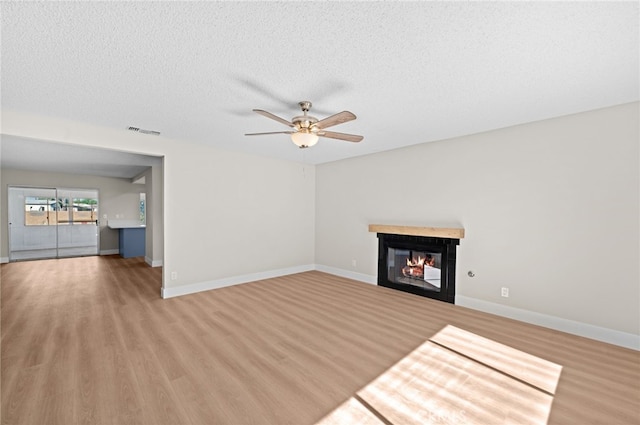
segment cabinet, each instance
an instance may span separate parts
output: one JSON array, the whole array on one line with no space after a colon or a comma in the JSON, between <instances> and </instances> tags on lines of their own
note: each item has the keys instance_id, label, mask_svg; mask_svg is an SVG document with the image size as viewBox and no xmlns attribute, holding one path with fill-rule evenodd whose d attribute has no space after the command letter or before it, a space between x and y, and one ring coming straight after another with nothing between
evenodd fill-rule
<instances>
[{"instance_id":1,"label":"cabinet","mask_svg":"<svg viewBox=\"0 0 640 425\"><path fill-rule=\"evenodd\" d=\"M136 224L136 222L116 221L110 221L108 226L112 229L118 230L119 234L119 254L124 258L136 257L145 255L145 235L146 229L144 225Z\"/></svg>"}]
</instances>

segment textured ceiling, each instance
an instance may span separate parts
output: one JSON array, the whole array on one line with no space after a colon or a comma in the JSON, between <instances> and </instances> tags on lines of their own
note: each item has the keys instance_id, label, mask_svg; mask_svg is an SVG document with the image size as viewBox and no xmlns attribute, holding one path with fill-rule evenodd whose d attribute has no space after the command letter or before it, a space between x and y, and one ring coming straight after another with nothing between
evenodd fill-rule
<instances>
[{"instance_id":1,"label":"textured ceiling","mask_svg":"<svg viewBox=\"0 0 640 425\"><path fill-rule=\"evenodd\" d=\"M162 136L291 160L319 163L514 125L639 100L639 2L141 2L2 2L1 6L2 44L1 107L123 129L131 126L160 131ZM359 145L325 138L313 148L300 151L285 135L246 137L243 133L288 130L285 126L250 111L254 108L265 109L287 119L299 114L297 101L313 101L312 113L319 118L347 109L355 113L359 119L331 129L365 136Z\"/></svg>"}]
</instances>

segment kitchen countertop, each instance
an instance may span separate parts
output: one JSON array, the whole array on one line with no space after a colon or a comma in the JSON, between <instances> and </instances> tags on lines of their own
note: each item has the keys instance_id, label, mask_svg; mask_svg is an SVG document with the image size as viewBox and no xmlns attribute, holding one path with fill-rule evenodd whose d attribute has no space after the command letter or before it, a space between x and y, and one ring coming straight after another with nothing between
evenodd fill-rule
<instances>
[{"instance_id":1,"label":"kitchen countertop","mask_svg":"<svg viewBox=\"0 0 640 425\"><path fill-rule=\"evenodd\" d=\"M135 220L108 220L108 227L112 229L138 228L145 228L146 226L145 224L141 224L139 221Z\"/></svg>"}]
</instances>

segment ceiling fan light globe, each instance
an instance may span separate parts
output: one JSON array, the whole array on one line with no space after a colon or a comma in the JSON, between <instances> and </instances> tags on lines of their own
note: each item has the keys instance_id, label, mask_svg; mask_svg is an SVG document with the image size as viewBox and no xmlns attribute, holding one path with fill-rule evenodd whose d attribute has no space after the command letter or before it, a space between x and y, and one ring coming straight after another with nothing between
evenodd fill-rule
<instances>
[{"instance_id":1,"label":"ceiling fan light globe","mask_svg":"<svg viewBox=\"0 0 640 425\"><path fill-rule=\"evenodd\" d=\"M304 148L314 146L318 142L319 136L313 133L307 132L296 132L291 135L291 138L294 144L301 148Z\"/></svg>"}]
</instances>

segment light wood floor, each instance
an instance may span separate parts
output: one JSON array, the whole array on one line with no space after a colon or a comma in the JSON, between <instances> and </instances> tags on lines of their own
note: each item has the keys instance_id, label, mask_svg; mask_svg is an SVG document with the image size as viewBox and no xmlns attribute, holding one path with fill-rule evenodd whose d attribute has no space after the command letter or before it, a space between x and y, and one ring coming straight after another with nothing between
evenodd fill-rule
<instances>
[{"instance_id":1,"label":"light wood floor","mask_svg":"<svg viewBox=\"0 0 640 425\"><path fill-rule=\"evenodd\" d=\"M304 424L505 423L596 424L640 424L640 352L630 350L315 271L164 300L160 299L161 269L148 267L142 260L109 256L3 264L1 270L1 368L1 424Z\"/></svg>"}]
</instances>

